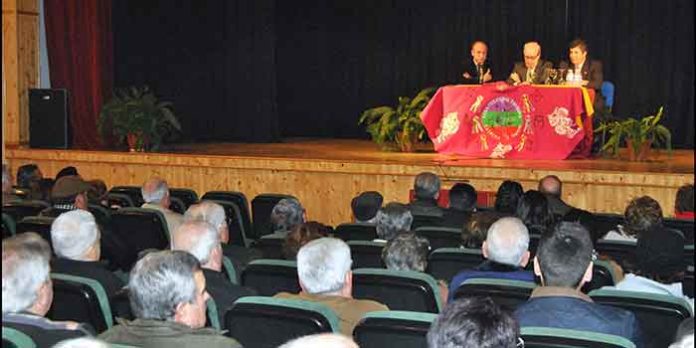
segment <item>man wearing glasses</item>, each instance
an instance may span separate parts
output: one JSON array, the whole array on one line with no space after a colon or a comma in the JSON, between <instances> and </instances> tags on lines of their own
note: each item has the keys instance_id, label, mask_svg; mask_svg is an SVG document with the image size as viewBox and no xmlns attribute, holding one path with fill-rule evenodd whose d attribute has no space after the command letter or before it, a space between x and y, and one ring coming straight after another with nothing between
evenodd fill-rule
<instances>
[{"instance_id":1,"label":"man wearing glasses","mask_svg":"<svg viewBox=\"0 0 696 348\"><path fill-rule=\"evenodd\" d=\"M533 84L544 84L548 76L548 72L552 67L552 63L541 59L541 46L536 42L532 41L524 44L523 53L524 59L524 63L516 62L512 72L507 80L508 84L516 85Z\"/></svg>"}]
</instances>

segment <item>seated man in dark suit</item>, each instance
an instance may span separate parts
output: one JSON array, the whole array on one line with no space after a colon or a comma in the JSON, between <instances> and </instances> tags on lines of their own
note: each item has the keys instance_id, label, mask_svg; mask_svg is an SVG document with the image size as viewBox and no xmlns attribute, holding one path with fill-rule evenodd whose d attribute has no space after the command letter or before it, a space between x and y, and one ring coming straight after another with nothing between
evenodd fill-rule
<instances>
[{"instance_id":1,"label":"seated man in dark suit","mask_svg":"<svg viewBox=\"0 0 696 348\"><path fill-rule=\"evenodd\" d=\"M257 295L254 291L231 283L222 272L222 250L220 244L220 237L218 231L210 224L204 221L186 221L172 234L172 250L180 250L188 252L194 256L200 263L207 286L207 290L215 302L217 306L220 323L224 323L224 315L238 297Z\"/></svg>"},{"instance_id":2,"label":"seated man in dark suit","mask_svg":"<svg viewBox=\"0 0 696 348\"><path fill-rule=\"evenodd\" d=\"M489 65L486 60L488 48L485 42L481 41L475 41L471 47L471 53L472 59L467 59L464 63L464 71L462 75L464 84L482 84L492 80L492 76Z\"/></svg>"},{"instance_id":3,"label":"seated man in dark suit","mask_svg":"<svg viewBox=\"0 0 696 348\"><path fill-rule=\"evenodd\" d=\"M471 217L472 213L476 212L477 193L473 186L465 183L457 183L449 189L449 208L444 211L443 220L443 226L451 227L461 229L467 224Z\"/></svg>"},{"instance_id":4,"label":"seated man in dark suit","mask_svg":"<svg viewBox=\"0 0 696 348\"><path fill-rule=\"evenodd\" d=\"M547 198L549 206L554 216L561 218L575 208L567 204L561 199L562 191L562 184L560 179L554 175L548 175L540 180L538 186L538 191L545 195Z\"/></svg>"},{"instance_id":5,"label":"seated man in dark suit","mask_svg":"<svg viewBox=\"0 0 696 348\"><path fill-rule=\"evenodd\" d=\"M409 204L409 208L413 216L423 216L433 218L441 218L443 215L443 209L438 205L437 201L439 197L441 183L440 179L436 174L428 172L424 172L417 175L414 181L414 186L415 200Z\"/></svg>"},{"instance_id":6,"label":"seated man in dark suit","mask_svg":"<svg viewBox=\"0 0 696 348\"><path fill-rule=\"evenodd\" d=\"M544 84L550 74L548 70L552 68L552 63L541 59L541 46L535 41L524 43L523 53L524 57L524 63L516 62L509 77L506 82L513 85L536 84Z\"/></svg>"},{"instance_id":7,"label":"seated man in dark suit","mask_svg":"<svg viewBox=\"0 0 696 348\"><path fill-rule=\"evenodd\" d=\"M626 337L639 347L642 345L638 322L634 314L622 309L596 304L586 295L580 291L581 287L592 279L592 245L588 231L578 223L562 222L557 225L553 232L542 235L534 262L534 273L540 277L542 285L534 289L528 302L516 308L515 315L521 327L530 326L583 330Z\"/></svg>"},{"instance_id":8,"label":"seated man in dark suit","mask_svg":"<svg viewBox=\"0 0 696 348\"><path fill-rule=\"evenodd\" d=\"M53 290L51 280L49 276L50 268L49 261L51 252L48 243L35 233L27 232L10 238L4 239L2 243L2 326L12 328L25 333L36 343L37 347L49 347L58 342L65 339L89 335L91 334L85 327L75 322L65 321L52 321L44 317L49 310L53 300Z\"/></svg>"},{"instance_id":9,"label":"seated man in dark suit","mask_svg":"<svg viewBox=\"0 0 696 348\"><path fill-rule=\"evenodd\" d=\"M104 289L108 297L112 297L124 286L124 282L113 273L108 270L106 264L99 261L101 252L100 245L100 232L93 216L87 211L77 209L61 214L53 223L51 227L51 238L55 253L58 257L51 262L53 272L90 278L98 281Z\"/></svg>"},{"instance_id":10,"label":"seated man in dark suit","mask_svg":"<svg viewBox=\"0 0 696 348\"><path fill-rule=\"evenodd\" d=\"M565 76L566 84L583 86L595 90L594 108L597 112L602 109L604 105L604 100L600 93L603 78L602 63L597 60L592 60L588 59L587 43L581 39L575 39L569 45L569 56L570 64L564 60L559 63L559 68L563 74L566 69Z\"/></svg>"},{"instance_id":11,"label":"seated man in dark suit","mask_svg":"<svg viewBox=\"0 0 696 348\"><path fill-rule=\"evenodd\" d=\"M450 283L449 294L453 298L459 286L468 279L475 278L487 278L517 280L533 282L534 278L533 273L524 269L529 261L530 254L528 250L529 242L529 235L526 227L520 219L513 217L504 217L492 224L488 232L486 239L481 248L483 255L487 260L473 269L463 270L454 277Z\"/></svg>"}]
</instances>

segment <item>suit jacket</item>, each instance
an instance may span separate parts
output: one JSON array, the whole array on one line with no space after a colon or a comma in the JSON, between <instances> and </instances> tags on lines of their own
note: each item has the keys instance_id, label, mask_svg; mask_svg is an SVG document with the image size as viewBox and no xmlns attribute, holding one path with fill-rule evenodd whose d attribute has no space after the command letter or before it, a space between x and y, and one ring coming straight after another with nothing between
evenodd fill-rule
<instances>
[{"instance_id":1,"label":"suit jacket","mask_svg":"<svg viewBox=\"0 0 696 348\"><path fill-rule=\"evenodd\" d=\"M603 72L602 63L597 60L591 60L588 58L583 65L582 70L581 68L582 79L589 81L586 87L594 89L595 91L594 110L601 110L604 105L604 100L601 94L601 86L603 82ZM561 61L559 64L559 69L568 69L571 65L565 61Z\"/></svg>"},{"instance_id":2,"label":"suit jacket","mask_svg":"<svg viewBox=\"0 0 696 348\"><path fill-rule=\"evenodd\" d=\"M461 76L462 82L464 84L481 84L482 79L477 68L472 59L470 59L466 61L465 60L463 69L462 74L466 72L472 77L468 78ZM490 66L486 60L483 65L483 75L490 69Z\"/></svg>"},{"instance_id":3,"label":"suit jacket","mask_svg":"<svg viewBox=\"0 0 696 348\"><path fill-rule=\"evenodd\" d=\"M69 328L67 322L55 321L29 313L7 313L2 315L2 324L3 328L7 327L15 329L29 336L35 342L37 347L50 347L63 340L88 336L92 334L87 327L80 325L75 329Z\"/></svg>"},{"instance_id":4,"label":"suit jacket","mask_svg":"<svg viewBox=\"0 0 696 348\"><path fill-rule=\"evenodd\" d=\"M465 211L449 208L444 211L442 226L446 227L450 227L454 228L463 229L465 225L467 225L473 213L469 211Z\"/></svg>"},{"instance_id":5,"label":"suit jacket","mask_svg":"<svg viewBox=\"0 0 696 348\"><path fill-rule=\"evenodd\" d=\"M540 59L537 65L534 70L535 75L532 84L544 84L548 76L548 73L546 69L549 69L553 67L551 62ZM527 72L527 68L523 62L516 62L511 73L516 73L519 77L521 82L524 82L526 77ZM507 83L512 84L515 82L508 76Z\"/></svg>"},{"instance_id":6,"label":"suit jacket","mask_svg":"<svg viewBox=\"0 0 696 348\"><path fill-rule=\"evenodd\" d=\"M60 273L88 278L96 280L102 285L108 297L111 297L119 291L125 285L123 280L107 269L107 267L105 263L98 261L94 262L73 260L62 258L55 258L51 260L51 272Z\"/></svg>"},{"instance_id":7,"label":"suit jacket","mask_svg":"<svg viewBox=\"0 0 696 348\"><path fill-rule=\"evenodd\" d=\"M208 269L203 269L203 273L206 280L206 289L214 301L217 307L220 325L224 325L224 316L238 298L246 296L253 296L257 295L255 290L232 284L223 273Z\"/></svg>"}]
</instances>

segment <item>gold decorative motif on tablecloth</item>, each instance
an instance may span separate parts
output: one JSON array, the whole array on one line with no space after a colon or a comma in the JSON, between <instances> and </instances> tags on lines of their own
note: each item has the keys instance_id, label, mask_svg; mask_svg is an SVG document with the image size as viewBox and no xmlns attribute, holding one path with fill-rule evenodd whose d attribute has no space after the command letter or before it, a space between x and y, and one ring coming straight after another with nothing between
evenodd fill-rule
<instances>
[{"instance_id":1,"label":"gold decorative motif on tablecloth","mask_svg":"<svg viewBox=\"0 0 696 348\"><path fill-rule=\"evenodd\" d=\"M483 100L483 96L482 95L478 95L474 103L470 106L470 111L476 113L481 104Z\"/></svg>"}]
</instances>

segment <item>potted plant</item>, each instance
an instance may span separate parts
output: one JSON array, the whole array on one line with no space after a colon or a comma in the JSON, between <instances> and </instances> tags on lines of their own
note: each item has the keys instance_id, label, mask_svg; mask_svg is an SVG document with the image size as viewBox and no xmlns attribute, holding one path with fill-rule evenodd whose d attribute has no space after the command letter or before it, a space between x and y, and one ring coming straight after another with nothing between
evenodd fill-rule
<instances>
[{"instance_id":1,"label":"potted plant","mask_svg":"<svg viewBox=\"0 0 696 348\"><path fill-rule=\"evenodd\" d=\"M671 155L671 132L664 125L660 124L663 114L663 107L660 107L658 111L655 115L649 115L640 119L630 118L621 121L615 120L601 122L595 133L601 133L602 145L601 151L612 156L616 156L622 141L625 142L628 152L630 161L642 161L647 159L649 151L652 147L665 147Z\"/></svg>"},{"instance_id":2,"label":"potted plant","mask_svg":"<svg viewBox=\"0 0 696 348\"><path fill-rule=\"evenodd\" d=\"M412 152L414 143L425 138L427 133L420 119L420 114L427 104L432 94L437 89L430 87L421 90L412 98L402 96L398 98L398 103L395 108L388 106L382 106L369 109L364 111L360 117L359 124L365 125L367 131L370 135L373 141L377 143L383 150L393 150L398 149L404 152Z\"/></svg>"},{"instance_id":3,"label":"potted plant","mask_svg":"<svg viewBox=\"0 0 696 348\"><path fill-rule=\"evenodd\" d=\"M160 101L148 87L145 86L141 88L135 87L115 90L113 97L103 105L98 123L98 127L101 134L106 137L113 135L117 137L119 142L127 142L130 151L157 150L164 139L172 134L174 130L181 131L181 125L171 110L172 102Z\"/></svg>"}]
</instances>

